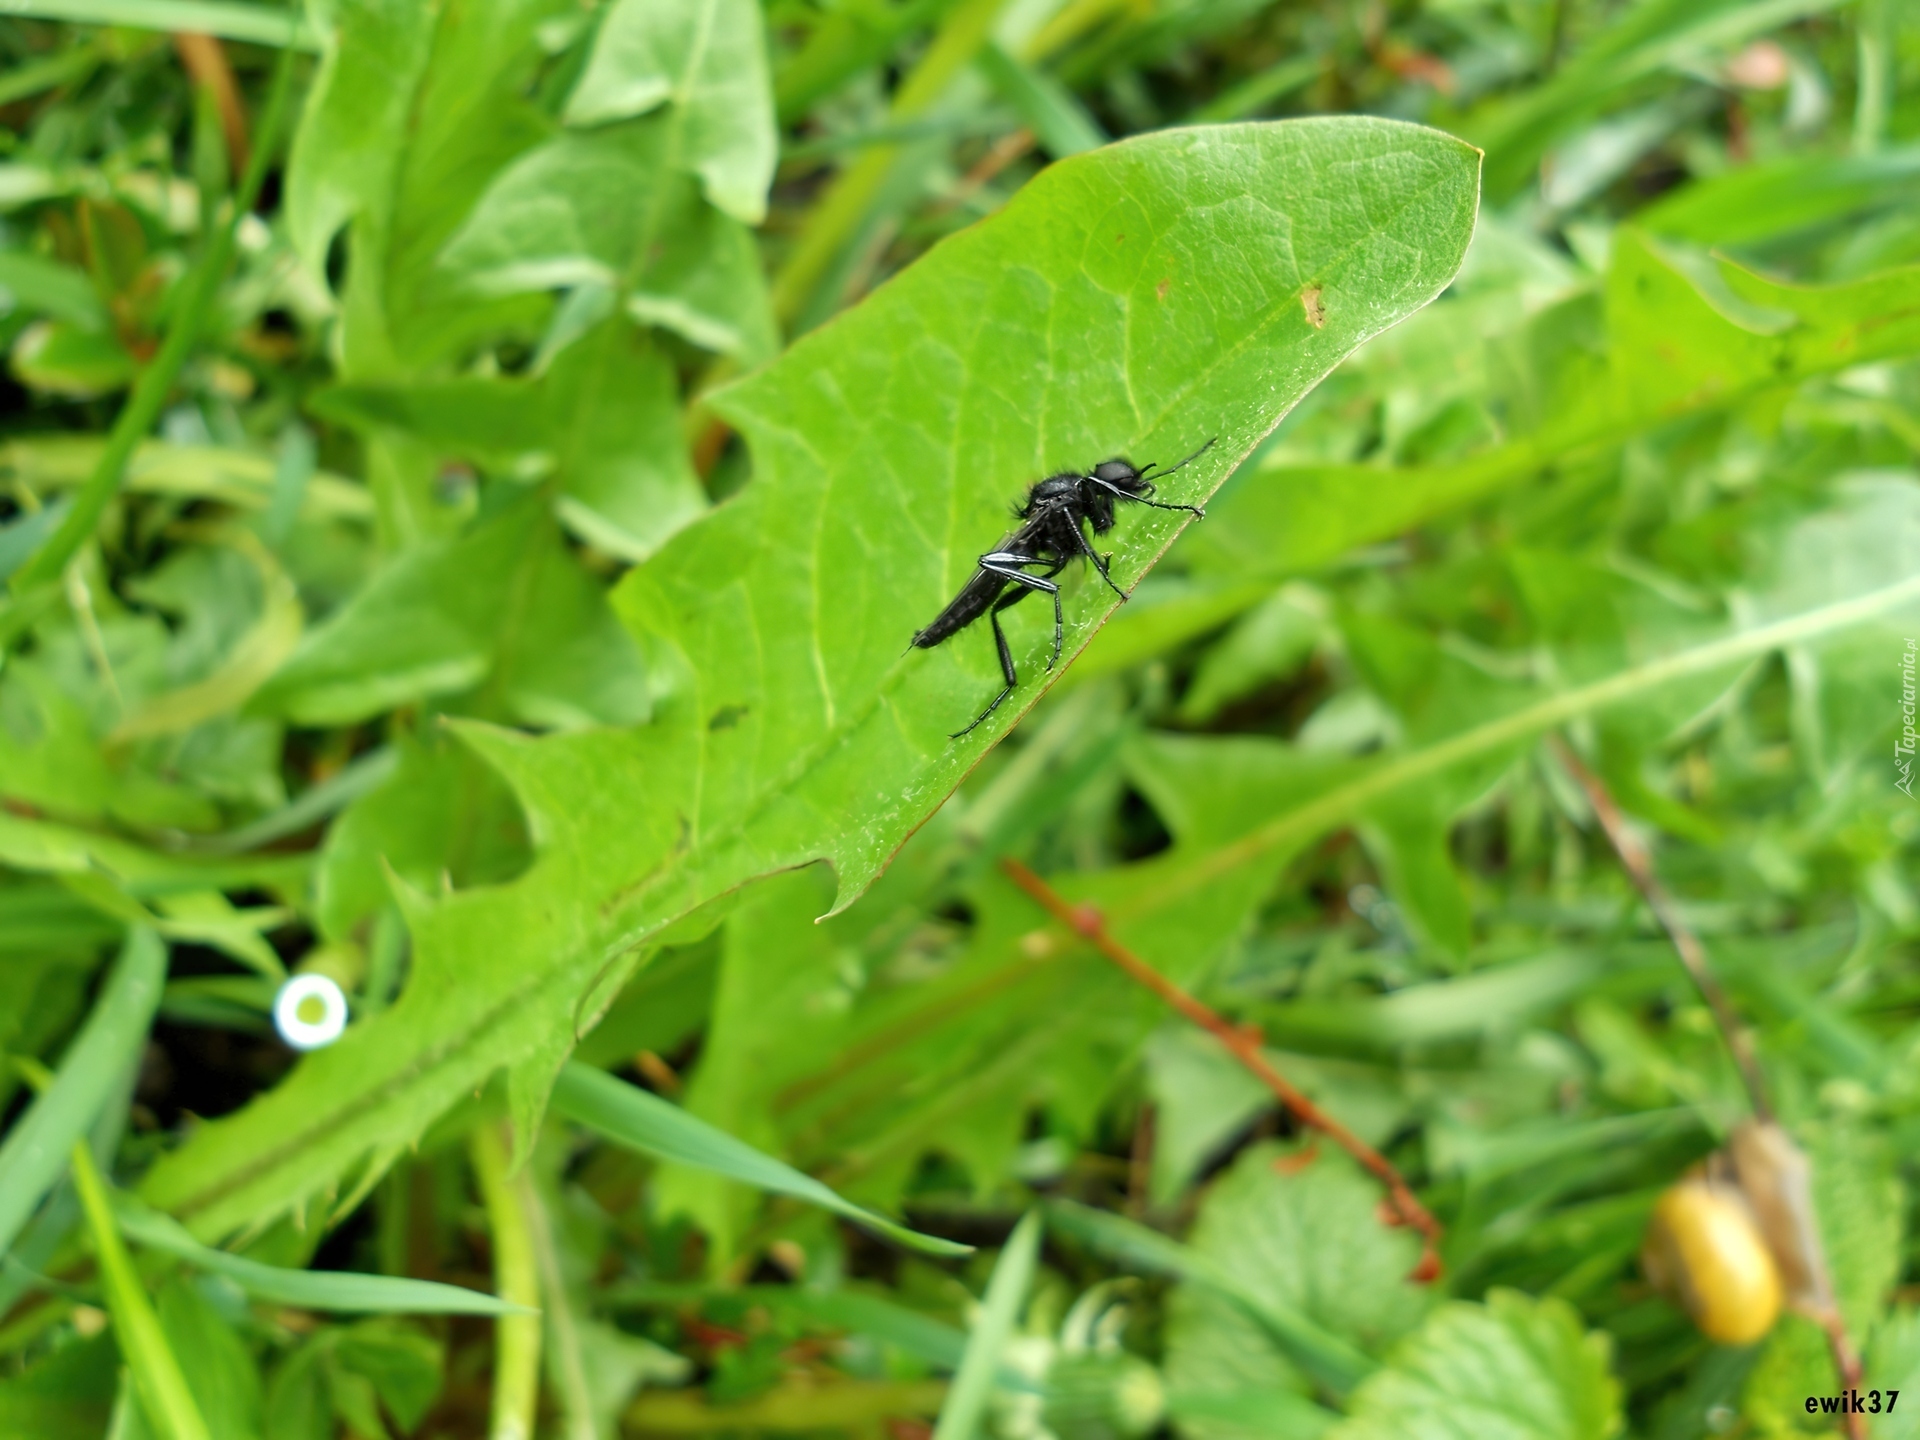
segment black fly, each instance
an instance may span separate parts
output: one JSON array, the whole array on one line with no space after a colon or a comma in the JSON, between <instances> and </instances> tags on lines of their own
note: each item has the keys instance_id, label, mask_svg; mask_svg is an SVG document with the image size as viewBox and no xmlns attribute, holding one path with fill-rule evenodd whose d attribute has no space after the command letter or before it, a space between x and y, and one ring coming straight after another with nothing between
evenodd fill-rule
<instances>
[{"instance_id":1,"label":"black fly","mask_svg":"<svg viewBox=\"0 0 1920 1440\"><path fill-rule=\"evenodd\" d=\"M1099 463L1090 474L1060 473L1036 483L1015 513L1023 524L978 560L978 569L945 609L913 637L912 646L932 649L985 614L989 616L1006 686L973 722L950 738L960 738L987 719L1017 686L1017 674L999 614L1036 590L1053 596L1055 631L1049 671L1058 660L1064 636L1060 586L1053 580L1072 560L1087 559L1123 602L1128 598L1107 573L1110 559L1097 553L1081 528L1084 521L1100 536L1115 526L1115 501L1139 502L1162 510L1183 510L1204 519L1201 507L1153 501L1155 487L1147 473L1158 468L1153 462L1138 471L1123 457ZM1215 443L1216 436L1171 469L1160 470L1161 479L1195 460ZM1027 573L1027 567L1044 567L1039 575Z\"/></svg>"}]
</instances>

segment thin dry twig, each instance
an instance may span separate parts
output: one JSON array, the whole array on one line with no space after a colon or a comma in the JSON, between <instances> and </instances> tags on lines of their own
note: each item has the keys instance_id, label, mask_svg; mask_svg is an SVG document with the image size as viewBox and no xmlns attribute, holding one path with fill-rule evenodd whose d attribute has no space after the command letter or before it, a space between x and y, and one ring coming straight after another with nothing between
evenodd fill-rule
<instances>
[{"instance_id":1,"label":"thin dry twig","mask_svg":"<svg viewBox=\"0 0 1920 1440\"><path fill-rule=\"evenodd\" d=\"M1840 1378L1842 1395L1859 1391L1864 1383L1864 1366L1852 1344L1843 1320L1836 1307L1819 1318L1826 1335L1832 1360ZM1867 1440L1868 1433L1865 1415L1846 1412L1846 1427L1848 1440Z\"/></svg>"},{"instance_id":2,"label":"thin dry twig","mask_svg":"<svg viewBox=\"0 0 1920 1440\"><path fill-rule=\"evenodd\" d=\"M195 82L210 92L219 114L233 174L238 177L246 168L249 151L247 118L236 80L220 41L211 35L191 32L175 32L171 38L184 67Z\"/></svg>"},{"instance_id":3,"label":"thin dry twig","mask_svg":"<svg viewBox=\"0 0 1920 1440\"><path fill-rule=\"evenodd\" d=\"M967 204L1009 165L1031 151L1038 141L1030 129L1021 127L998 138L948 193L933 206L934 213L941 213Z\"/></svg>"},{"instance_id":4,"label":"thin dry twig","mask_svg":"<svg viewBox=\"0 0 1920 1440\"><path fill-rule=\"evenodd\" d=\"M1765 1081L1748 1036L1715 973L1703 945L1681 917L1672 898L1655 873L1649 852L1627 825L1624 816L1603 781L1587 767L1564 741L1555 736L1552 743L1558 759L1582 788L1593 807L1602 828L1627 873L1666 932L1694 984L1709 1008L1740 1073L1756 1118L1764 1122L1773 1119Z\"/></svg>"},{"instance_id":5,"label":"thin dry twig","mask_svg":"<svg viewBox=\"0 0 1920 1440\"><path fill-rule=\"evenodd\" d=\"M1770 1124L1773 1118L1764 1077L1749 1037L1712 968L1703 945L1681 917L1671 896L1655 873L1649 851L1627 825L1620 808L1603 781L1583 763L1566 742L1556 735L1552 741L1557 758L1582 788L1619 860L1669 938L1694 984L1709 1008L1740 1074L1757 1121ZM1824 1330L1843 1393L1858 1390L1863 1382L1863 1366L1837 1309L1829 1304L1816 1318ZM1864 1416L1848 1413L1845 1423L1849 1440L1867 1440Z\"/></svg>"},{"instance_id":6,"label":"thin dry twig","mask_svg":"<svg viewBox=\"0 0 1920 1440\"><path fill-rule=\"evenodd\" d=\"M1098 908L1070 903L1023 863L1010 857L1000 860L1001 869L1030 897L1129 976L1217 1038L1242 1065L1264 1083L1301 1124L1324 1133L1385 1185L1396 1220L1420 1231L1424 1242L1423 1254L1411 1277L1425 1282L1438 1278L1443 1269L1436 1246L1443 1228L1419 1201L1392 1164L1289 1083L1267 1060L1262 1049L1263 1037L1257 1025L1234 1025L1171 981L1111 936Z\"/></svg>"}]
</instances>

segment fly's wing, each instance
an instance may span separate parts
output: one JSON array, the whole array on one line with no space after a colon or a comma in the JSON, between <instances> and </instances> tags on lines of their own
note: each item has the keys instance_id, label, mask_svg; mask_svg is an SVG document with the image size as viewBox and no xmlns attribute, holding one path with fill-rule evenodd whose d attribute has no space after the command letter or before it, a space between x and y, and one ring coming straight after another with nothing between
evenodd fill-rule
<instances>
[{"instance_id":1,"label":"fly's wing","mask_svg":"<svg viewBox=\"0 0 1920 1440\"><path fill-rule=\"evenodd\" d=\"M1011 582L1002 575L982 569L977 569L950 603L923 629L914 636L912 644L920 648L932 648L982 616ZM1031 521L1019 529L1002 537L991 553L1034 554L1032 546L1039 523Z\"/></svg>"},{"instance_id":2,"label":"fly's wing","mask_svg":"<svg viewBox=\"0 0 1920 1440\"><path fill-rule=\"evenodd\" d=\"M932 648L982 616L1010 582L1005 576L984 570L976 570L950 603L923 629L914 635L912 645L921 648Z\"/></svg>"}]
</instances>

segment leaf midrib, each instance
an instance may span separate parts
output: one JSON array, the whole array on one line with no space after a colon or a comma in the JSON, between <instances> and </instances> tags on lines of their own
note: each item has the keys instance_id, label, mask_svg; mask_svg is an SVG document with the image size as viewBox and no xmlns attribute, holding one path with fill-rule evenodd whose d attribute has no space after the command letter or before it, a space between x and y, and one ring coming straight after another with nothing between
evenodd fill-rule
<instances>
[{"instance_id":1,"label":"leaf midrib","mask_svg":"<svg viewBox=\"0 0 1920 1440\"><path fill-rule=\"evenodd\" d=\"M1282 815L1195 864L1171 882L1112 909L1112 918L1122 919L1150 911L1207 884L1274 847L1340 822L1372 801L1463 762L1661 685L1853 627L1920 597L1920 574L1860 596L1835 602L1653 660L1563 692L1402 757Z\"/></svg>"}]
</instances>

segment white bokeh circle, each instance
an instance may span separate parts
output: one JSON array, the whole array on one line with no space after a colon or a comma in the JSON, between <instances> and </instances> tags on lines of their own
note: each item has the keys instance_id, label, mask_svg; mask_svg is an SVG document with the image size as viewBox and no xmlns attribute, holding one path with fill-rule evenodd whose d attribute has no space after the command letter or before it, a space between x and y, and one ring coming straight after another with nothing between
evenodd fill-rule
<instances>
[{"instance_id":1,"label":"white bokeh circle","mask_svg":"<svg viewBox=\"0 0 1920 1440\"><path fill-rule=\"evenodd\" d=\"M343 1033L348 1017L348 1004L342 988L332 979L322 974L309 973L292 977L281 988L276 998L273 1013L276 1027L287 1044L298 1050L311 1050L330 1045ZM301 1012L319 1001L320 1014L317 1019L304 1018Z\"/></svg>"}]
</instances>

